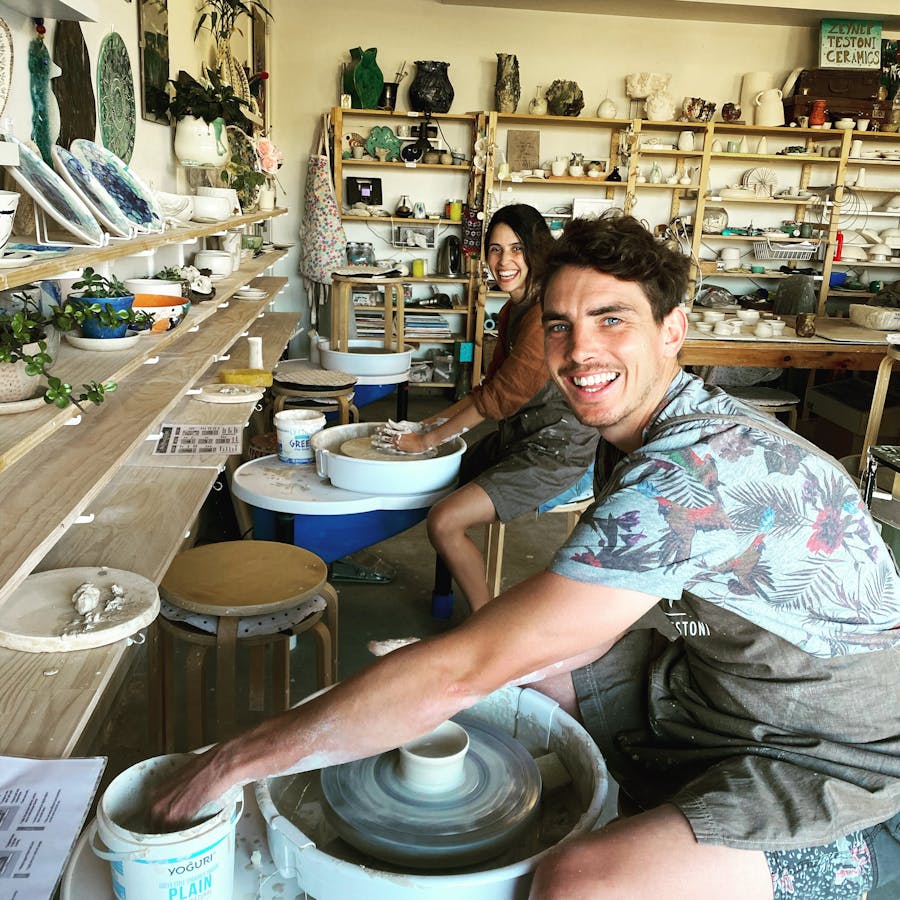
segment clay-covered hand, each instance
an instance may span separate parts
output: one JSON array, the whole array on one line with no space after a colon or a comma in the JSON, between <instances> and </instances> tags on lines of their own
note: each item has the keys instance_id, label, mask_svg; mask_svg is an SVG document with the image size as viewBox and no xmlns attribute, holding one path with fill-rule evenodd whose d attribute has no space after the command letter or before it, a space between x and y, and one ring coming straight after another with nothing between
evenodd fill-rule
<instances>
[{"instance_id":1,"label":"clay-covered hand","mask_svg":"<svg viewBox=\"0 0 900 900\"><path fill-rule=\"evenodd\" d=\"M372 446L378 449L399 452L420 452L426 448L422 439L425 428L424 424L405 420L397 422L389 419L385 424L378 426L371 438ZM412 449L412 445L416 445L418 449Z\"/></svg>"}]
</instances>

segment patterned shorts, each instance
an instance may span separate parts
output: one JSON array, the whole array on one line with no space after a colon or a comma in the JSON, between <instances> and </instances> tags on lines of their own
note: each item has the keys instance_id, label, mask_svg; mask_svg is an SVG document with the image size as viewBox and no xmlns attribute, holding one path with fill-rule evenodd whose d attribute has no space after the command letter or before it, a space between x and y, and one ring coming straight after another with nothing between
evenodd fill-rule
<instances>
[{"instance_id":1,"label":"patterned shorts","mask_svg":"<svg viewBox=\"0 0 900 900\"><path fill-rule=\"evenodd\" d=\"M784 851L766 851L765 855L772 876L774 900L859 900L874 884L874 866L866 831L855 832L828 845Z\"/></svg>"}]
</instances>

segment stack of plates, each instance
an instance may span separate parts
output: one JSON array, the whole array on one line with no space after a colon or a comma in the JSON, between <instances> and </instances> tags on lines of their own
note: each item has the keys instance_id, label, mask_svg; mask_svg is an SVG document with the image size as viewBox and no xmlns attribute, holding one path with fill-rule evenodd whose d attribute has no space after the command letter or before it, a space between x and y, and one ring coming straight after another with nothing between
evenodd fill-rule
<instances>
[{"instance_id":1,"label":"stack of plates","mask_svg":"<svg viewBox=\"0 0 900 900\"><path fill-rule=\"evenodd\" d=\"M236 291L234 295L236 299L256 300L265 298L269 292L261 289L249 287L245 287Z\"/></svg>"}]
</instances>

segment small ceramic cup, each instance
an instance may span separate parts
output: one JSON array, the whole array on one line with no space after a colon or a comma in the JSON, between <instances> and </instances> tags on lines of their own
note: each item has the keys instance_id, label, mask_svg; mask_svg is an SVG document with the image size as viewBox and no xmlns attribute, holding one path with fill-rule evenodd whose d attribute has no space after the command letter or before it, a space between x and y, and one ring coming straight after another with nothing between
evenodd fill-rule
<instances>
[{"instance_id":1,"label":"small ceramic cup","mask_svg":"<svg viewBox=\"0 0 900 900\"><path fill-rule=\"evenodd\" d=\"M713 332L718 335L725 336L731 336L734 332L731 324L724 321L714 323Z\"/></svg>"},{"instance_id":2,"label":"small ceramic cup","mask_svg":"<svg viewBox=\"0 0 900 900\"><path fill-rule=\"evenodd\" d=\"M862 132L867 131L871 120L861 118L856 121L856 130Z\"/></svg>"},{"instance_id":3,"label":"small ceramic cup","mask_svg":"<svg viewBox=\"0 0 900 900\"><path fill-rule=\"evenodd\" d=\"M421 793L444 793L459 787L465 781L464 764L469 745L469 735L463 727L448 720L428 734L402 745L398 749L398 775L406 786Z\"/></svg>"},{"instance_id":4,"label":"small ceramic cup","mask_svg":"<svg viewBox=\"0 0 900 900\"><path fill-rule=\"evenodd\" d=\"M709 322L700 321L695 323L695 327L700 331L706 333L712 332L713 328L713 324Z\"/></svg>"},{"instance_id":5,"label":"small ceramic cup","mask_svg":"<svg viewBox=\"0 0 900 900\"><path fill-rule=\"evenodd\" d=\"M784 332L786 324L783 320L779 319L773 319L768 323L772 330L774 336L780 336Z\"/></svg>"},{"instance_id":6,"label":"small ceramic cup","mask_svg":"<svg viewBox=\"0 0 900 900\"><path fill-rule=\"evenodd\" d=\"M687 312L687 318L689 322L694 323L702 321L702 313L694 311Z\"/></svg>"},{"instance_id":7,"label":"small ceramic cup","mask_svg":"<svg viewBox=\"0 0 900 900\"><path fill-rule=\"evenodd\" d=\"M708 323L713 324L723 321L725 318L725 313L719 310L708 309L703 311L703 321Z\"/></svg>"},{"instance_id":8,"label":"small ceramic cup","mask_svg":"<svg viewBox=\"0 0 900 900\"><path fill-rule=\"evenodd\" d=\"M751 272L754 274L763 274L765 271L765 266L756 264L751 265Z\"/></svg>"},{"instance_id":9,"label":"small ceramic cup","mask_svg":"<svg viewBox=\"0 0 900 900\"><path fill-rule=\"evenodd\" d=\"M760 315L758 311L754 309L741 309L737 311L738 318L742 324L754 324L759 321Z\"/></svg>"},{"instance_id":10,"label":"small ceramic cup","mask_svg":"<svg viewBox=\"0 0 900 900\"><path fill-rule=\"evenodd\" d=\"M754 335L759 338L771 338L774 334L771 324L767 322L759 322L754 329Z\"/></svg>"}]
</instances>

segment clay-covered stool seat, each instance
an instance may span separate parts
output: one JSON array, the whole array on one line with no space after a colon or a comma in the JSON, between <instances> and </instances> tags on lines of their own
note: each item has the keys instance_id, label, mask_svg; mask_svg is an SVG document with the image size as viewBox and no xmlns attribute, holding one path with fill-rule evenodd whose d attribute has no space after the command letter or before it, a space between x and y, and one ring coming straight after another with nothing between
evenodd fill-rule
<instances>
[{"instance_id":1,"label":"clay-covered stool seat","mask_svg":"<svg viewBox=\"0 0 900 900\"><path fill-rule=\"evenodd\" d=\"M338 407L341 425L359 421L358 409L353 403L354 391L358 378L354 375L334 370L327 370L313 364L306 360L286 360L279 363L274 373L274 380L271 390L273 401L273 414L282 411L288 401L330 401Z\"/></svg>"},{"instance_id":2,"label":"clay-covered stool seat","mask_svg":"<svg viewBox=\"0 0 900 900\"><path fill-rule=\"evenodd\" d=\"M265 664L268 647L272 648L272 708L278 712L290 706L290 649L292 637L310 631L316 641L318 689L335 683L337 676L338 605L336 593L327 582L327 566L321 558L302 548L280 542L260 541L228 541L195 547L176 556L159 586L163 612L159 620L159 665L161 676L164 745L167 751L174 748L177 710L184 709L189 746L228 737L235 729L236 667L238 646L247 646L250 654L249 683L249 709L263 710L265 694ZM215 736L204 735L206 699L204 688L204 660L209 650L215 653L216 679ZM184 673L186 705L176 706L175 689L176 652L179 644L186 646Z\"/></svg>"}]
</instances>

